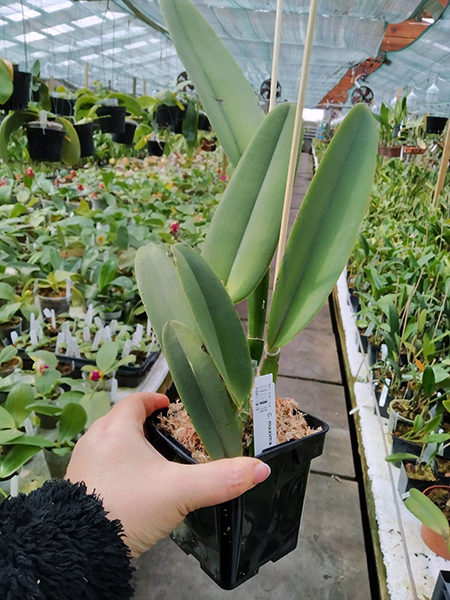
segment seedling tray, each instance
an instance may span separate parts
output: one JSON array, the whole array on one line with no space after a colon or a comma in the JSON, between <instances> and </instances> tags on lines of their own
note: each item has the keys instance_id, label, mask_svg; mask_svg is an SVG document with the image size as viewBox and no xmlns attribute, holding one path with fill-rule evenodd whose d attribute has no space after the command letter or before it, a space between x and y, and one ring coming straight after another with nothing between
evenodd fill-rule
<instances>
[{"instance_id":1,"label":"seedling tray","mask_svg":"<svg viewBox=\"0 0 450 600\"><path fill-rule=\"evenodd\" d=\"M150 353L140 366L135 367L131 365L124 365L119 368L115 374L119 386L134 388L139 386L146 377L148 372L159 356L160 351ZM82 378L82 367L86 365L95 365L95 361L79 358L68 357L64 355L56 354L59 362L65 364L71 364L74 369L71 375L74 378ZM19 350L19 355L23 360L24 367L29 370L32 366L32 361L23 350Z\"/></svg>"},{"instance_id":2,"label":"seedling tray","mask_svg":"<svg viewBox=\"0 0 450 600\"><path fill-rule=\"evenodd\" d=\"M311 460L322 454L328 425L318 418L305 414L309 426L323 430L302 439L286 442L257 456L271 467L271 475L267 480L236 499L219 505L194 511L187 516L182 524L171 533L172 540L187 554L192 554L199 562L201 567L221 588L229 590L234 589L258 573L260 567L270 561L274 562L296 549ZM188 451L173 438L157 428L156 423L163 410L153 414L146 422L146 433L149 441L168 460L186 464L196 463Z\"/></svg>"}]
</instances>

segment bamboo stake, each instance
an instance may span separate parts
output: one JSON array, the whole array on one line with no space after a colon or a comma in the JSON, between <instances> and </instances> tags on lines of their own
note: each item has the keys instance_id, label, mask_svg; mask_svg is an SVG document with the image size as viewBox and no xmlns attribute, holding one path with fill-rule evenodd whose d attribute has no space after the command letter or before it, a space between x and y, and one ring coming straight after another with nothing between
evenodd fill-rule
<instances>
[{"instance_id":1,"label":"bamboo stake","mask_svg":"<svg viewBox=\"0 0 450 600\"><path fill-rule=\"evenodd\" d=\"M299 141L302 124L302 115L304 106L312 47L317 10L318 0L311 0L305 44L298 95L290 157L284 202L282 220L276 260L274 288L275 288L278 276L285 250L287 230L293 190L296 174L298 147L299 149Z\"/></svg>"},{"instance_id":2,"label":"bamboo stake","mask_svg":"<svg viewBox=\"0 0 450 600\"><path fill-rule=\"evenodd\" d=\"M52 74L49 79L48 86L50 92L53 92L55 88L55 84L54 77Z\"/></svg>"},{"instance_id":3,"label":"bamboo stake","mask_svg":"<svg viewBox=\"0 0 450 600\"><path fill-rule=\"evenodd\" d=\"M275 26L274 41L272 65L271 82L269 105L269 113L276 106L276 95L278 79L279 56L280 52L281 30L283 7L284 0L277 0Z\"/></svg>"},{"instance_id":4,"label":"bamboo stake","mask_svg":"<svg viewBox=\"0 0 450 600\"><path fill-rule=\"evenodd\" d=\"M133 90L132 92L133 96L136 96L137 90L137 77L133 77Z\"/></svg>"},{"instance_id":5,"label":"bamboo stake","mask_svg":"<svg viewBox=\"0 0 450 600\"><path fill-rule=\"evenodd\" d=\"M147 82L145 78L143 81L143 95L146 95L147 93Z\"/></svg>"},{"instance_id":6,"label":"bamboo stake","mask_svg":"<svg viewBox=\"0 0 450 600\"><path fill-rule=\"evenodd\" d=\"M85 62L84 67L84 86L85 88L89 88L89 63L87 62Z\"/></svg>"},{"instance_id":7,"label":"bamboo stake","mask_svg":"<svg viewBox=\"0 0 450 600\"><path fill-rule=\"evenodd\" d=\"M447 131L445 139L443 153L442 157L439 171L438 178L433 199L434 205L437 205L439 196L442 190L444 183L449 161L450 155L450 123L447 126Z\"/></svg>"}]
</instances>

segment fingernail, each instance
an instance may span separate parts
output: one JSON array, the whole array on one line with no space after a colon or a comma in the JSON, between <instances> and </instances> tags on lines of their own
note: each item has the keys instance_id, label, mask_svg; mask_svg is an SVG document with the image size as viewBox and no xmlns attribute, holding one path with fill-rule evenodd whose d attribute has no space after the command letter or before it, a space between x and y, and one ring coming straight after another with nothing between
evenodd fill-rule
<instances>
[{"instance_id":1,"label":"fingernail","mask_svg":"<svg viewBox=\"0 0 450 600\"><path fill-rule=\"evenodd\" d=\"M258 484L261 483L266 480L269 476L271 472L270 466L263 462L261 462L255 466L254 471L254 484Z\"/></svg>"}]
</instances>

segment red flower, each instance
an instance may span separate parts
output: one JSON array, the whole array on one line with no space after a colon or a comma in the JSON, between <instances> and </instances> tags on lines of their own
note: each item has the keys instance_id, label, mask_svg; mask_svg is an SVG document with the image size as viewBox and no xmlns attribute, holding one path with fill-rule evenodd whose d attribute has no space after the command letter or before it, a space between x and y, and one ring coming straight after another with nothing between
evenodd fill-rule
<instances>
[{"instance_id":1,"label":"red flower","mask_svg":"<svg viewBox=\"0 0 450 600\"><path fill-rule=\"evenodd\" d=\"M79 191L83 191L84 189L83 185L82 184L78 184L77 188Z\"/></svg>"},{"instance_id":2,"label":"red flower","mask_svg":"<svg viewBox=\"0 0 450 600\"><path fill-rule=\"evenodd\" d=\"M221 175L220 180L224 181L228 180L227 179L226 175Z\"/></svg>"},{"instance_id":3,"label":"red flower","mask_svg":"<svg viewBox=\"0 0 450 600\"><path fill-rule=\"evenodd\" d=\"M29 177L34 177L34 173L32 168L30 167L29 167L25 170L25 174Z\"/></svg>"},{"instance_id":4,"label":"red flower","mask_svg":"<svg viewBox=\"0 0 450 600\"><path fill-rule=\"evenodd\" d=\"M99 183L99 188L101 189L105 189L104 183L102 182Z\"/></svg>"},{"instance_id":5,"label":"red flower","mask_svg":"<svg viewBox=\"0 0 450 600\"><path fill-rule=\"evenodd\" d=\"M176 235L178 233L179 227L179 223L180 222L176 221L170 225L170 232L174 235Z\"/></svg>"},{"instance_id":6,"label":"red flower","mask_svg":"<svg viewBox=\"0 0 450 600\"><path fill-rule=\"evenodd\" d=\"M58 186L60 182L58 178L55 178L54 185L57 186Z\"/></svg>"},{"instance_id":7,"label":"red flower","mask_svg":"<svg viewBox=\"0 0 450 600\"><path fill-rule=\"evenodd\" d=\"M2 179L0 179L0 187L4 185L6 185L7 181L8 180Z\"/></svg>"},{"instance_id":8,"label":"red flower","mask_svg":"<svg viewBox=\"0 0 450 600\"><path fill-rule=\"evenodd\" d=\"M69 176L72 180L73 179L75 178L77 174L75 170L72 169L69 174Z\"/></svg>"},{"instance_id":9,"label":"red flower","mask_svg":"<svg viewBox=\"0 0 450 600\"><path fill-rule=\"evenodd\" d=\"M89 381L99 381L102 377L101 372L98 370L94 370L90 372L88 378Z\"/></svg>"}]
</instances>

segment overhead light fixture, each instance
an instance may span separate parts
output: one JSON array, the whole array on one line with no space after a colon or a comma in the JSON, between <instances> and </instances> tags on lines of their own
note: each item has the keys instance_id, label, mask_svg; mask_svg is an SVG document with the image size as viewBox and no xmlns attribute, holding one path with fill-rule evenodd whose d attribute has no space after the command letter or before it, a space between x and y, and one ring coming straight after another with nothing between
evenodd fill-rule
<instances>
[{"instance_id":1,"label":"overhead light fixture","mask_svg":"<svg viewBox=\"0 0 450 600\"><path fill-rule=\"evenodd\" d=\"M83 28L93 26L102 23L102 19L99 17L95 15L90 15L92 16L85 17L71 22L73 24L81 28Z\"/></svg>"},{"instance_id":2,"label":"overhead light fixture","mask_svg":"<svg viewBox=\"0 0 450 600\"><path fill-rule=\"evenodd\" d=\"M0 14L13 21L17 22L31 18L35 17L40 16L40 13L34 10L19 3L13 3L11 4L0 8Z\"/></svg>"},{"instance_id":3,"label":"overhead light fixture","mask_svg":"<svg viewBox=\"0 0 450 600\"><path fill-rule=\"evenodd\" d=\"M416 106L417 104L417 96L414 91L414 89L413 88L409 94L408 93L407 100L407 106L408 110L412 111Z\"/></svg>"},{"instance_id":4,"label":"overhead light fixture","mask_svg":"<svg viewBox=\"0 0 450 600\"><path fill-rule=\"evenodd\" d=\"M66 33L73 31L74 31L74 28L69 25L65 24L61 24L56 26L43 29L43 32L49 34L53 36L57 36Z\"/></svg>"},{"instance_id":5,"label":"overhead light fixture","mask_svg":"<svg viewBox=\"0 0 450 600\"><path fill-rule=\"evenodd\" d=\"M127 49L134 49L142 47L147 45L147 42L143 40L136 42L123 46Z\"/></svg>"},{"instance_id":6,"label":"overhead light fixture","mask_svg":"<svg viewBox=\"0 0 450 600\"><path fill-rule=\"evenodd\" d=\"M46 39L46 36L34 31L28 33L19 35L15 37L15 39L21 42L26 43L37 41L38 41L42 39Z\"/></svg>"},{"instance_id":7,"label":"overhead light fixture","mask_svg":"<svg viewBox=\"0 0 450 600\"><path fill-rule=\"evenodd\" d=\"M437 102L439 95L440 91L439 88L435 82L433 82L427 90L426 93L426 103L429 105L435 104Z\"/></svg>"}]
</instances>

